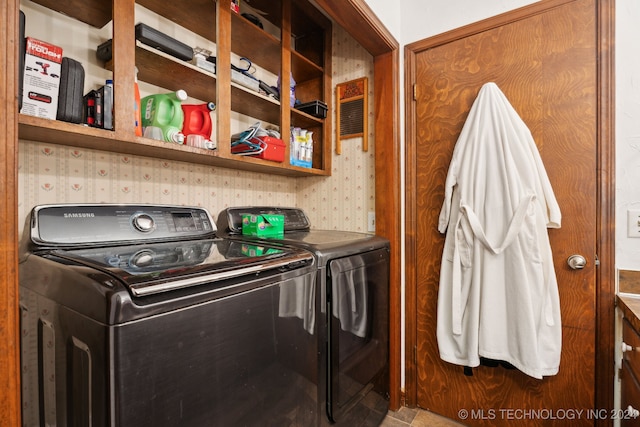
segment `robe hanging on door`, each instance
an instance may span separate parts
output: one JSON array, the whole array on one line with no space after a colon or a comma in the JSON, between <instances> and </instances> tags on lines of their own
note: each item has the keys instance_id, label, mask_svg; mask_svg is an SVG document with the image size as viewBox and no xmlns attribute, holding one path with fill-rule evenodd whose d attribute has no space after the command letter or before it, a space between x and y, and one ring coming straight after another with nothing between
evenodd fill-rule
<instances>
[{"instance_id":1,"label":"robe hanging on door","mask_svg":"<svg viewBox=\"0 0 640 427\"><path fill-rule=\"evenodd\" d=\"M561 323L558 291L547 228L560 228L561 213L535 143L529 130L495 83L487 83L481 89L470 111L454 149L445 184L445 198L439 218L439 231L446 234L438 295L437 336L440 355L443 360L460 365L474 367L480 365L480 357L506 361L529 376L540 378L558 373L561 348Z\"/></svg>"}]
</instances>

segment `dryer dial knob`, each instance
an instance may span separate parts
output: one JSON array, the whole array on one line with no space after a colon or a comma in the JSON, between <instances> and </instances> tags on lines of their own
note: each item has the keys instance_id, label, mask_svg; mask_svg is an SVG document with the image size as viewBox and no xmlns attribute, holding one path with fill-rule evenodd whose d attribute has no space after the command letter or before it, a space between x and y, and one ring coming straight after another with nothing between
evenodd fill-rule
<instances>
[{"instance_id":1,"label":"dryer dial knob","mask_svg":"<svg viewBox=\"0 0 640 427\"><path fill-rule=\"evenodd\" d=\"M138 214L132 218L132 223L135 229L141 232L146 233L152 232L155 228L155 223L152 217L147 214L142 213Z\"/></svg>"}]
</instances>

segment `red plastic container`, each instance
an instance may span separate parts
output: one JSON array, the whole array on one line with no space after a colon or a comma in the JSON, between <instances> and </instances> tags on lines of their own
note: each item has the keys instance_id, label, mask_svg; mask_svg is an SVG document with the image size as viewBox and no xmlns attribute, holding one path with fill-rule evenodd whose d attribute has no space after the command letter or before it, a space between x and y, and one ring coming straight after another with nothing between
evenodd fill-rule
<instances>
[{"instance_id":1,"label":"red plastic container","mask_svg":"<svg viewBox=\"0 0 640 427\"><path fill-rule=\"evenodd\" d=\"M266 136L259 138L268 145L265 150L258 155L256 157L277 162L284 162L285 146L283 140L272 137Z\"/></svg>"},{"instance_id":2,"label":"red plastic container","mask_svg":"<svg viewBox=\"0 0 640 427\"><path fill-rule=\"evenodd\" d=\"M278 162L284 162L285 146L283 140L272 137L265 136L260 138L266 145L265 149L261 152L257 154L250 154L251 157L260 158L266 160ZM239 144L232 147L231 152L236 154L245 153L250 149L244 144Z\"/></svg>"}]
</instances>

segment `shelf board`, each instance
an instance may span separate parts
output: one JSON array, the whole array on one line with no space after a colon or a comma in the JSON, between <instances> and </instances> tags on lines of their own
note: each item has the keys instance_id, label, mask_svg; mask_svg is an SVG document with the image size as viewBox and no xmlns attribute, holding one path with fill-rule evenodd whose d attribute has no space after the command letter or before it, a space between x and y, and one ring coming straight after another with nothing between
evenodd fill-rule
<instances>
[{"instance_id":1,"label":"shelf board","mask_svg":"<svg viewBox=\"0 0 640 427\"><path fill-rule=\"evenodd\" d=\"M181 89L185 90L189 96L207 102L216 100L216 75L187 62L136 41L136 65L138 69L138 80L146 82L173 91ZM112 68L108 63L107 67Z\"/></svg>"},{"instance_id":2,"label":"shelf board","mask_svg":"<svg viewBox=\"0 0 640 427\"><path fill-rule=\"evenodd\" d=\"M152 11L205 38L214 42L216 41L216 5L214 1L210 0L190 0L190 2L158 0L136 0L137 3Z\"/></svg>"},{"instance_id":3,"label":"shelf board","mask_svg":"<svg viewBox=\"0 0 640 427\"><path fill-rule=\"evenodd\" d=\"M174 144L133 135L125 135L121 132L105 130L82 125L19 114L19 139L28 140L67 146L98 150L109 152L200 164L264 173L296 177L315 176L326 176L330 173L317 169L307 169L269 161L242 156L221 157L217 151L206 150L188 146Z\"/></svg>"},{"instance_id":4,"label":"shelf board","mask_svg":"<svg viewBox=\"0 0 640 427\"><path fill-rule=\"evenodd\" d=\"M31 0L35 3L68 16L97 28L103 28L112 18L112 2L101 0L69 0L65 1L55 0Z\"/></svg>"},{"instance_id":5,"label":"shelf board","mask_svg":"<svg viewBox=\"0 0 640 427\"><path fill-rule=\"evenodd\" d=\"M301 81L321 78L324 72L323 68L308 59L293 49L291 52L291 68L295 79Z\"/></svg>"},{"instance_id":6,"label":"shelf board","mask_svg":"<svg viewBox=\"0 0 640 427\"><path fill-rule=\"evenodd\" d=\"M291 109L292 114L291 118L291 122L292 126L303 128L311 128L318 127L323 125L325 119L321 119L310 115L306 113L296 109Z\"/></svg>"},{"instance_id":7,"label":"shelf board","mask_svg":"<svg viewBox=\"0 0 640 427\"><path fill-rule=\"evenodd\" d=\"M265 96L243 86L232 82L231 110L238 113L255 118L268 123L277 124L280 122L280 102L271 97Z\"/></svg>"},{"instance_id":8,"label":"shelf board","mask_svg":"<svg viewBox=\"0 0 640 427\"><path fill-rule=\"evenodd\" d=\"M261 29L257 26L241 16L236 14L232 14L231 51L241 57L246 57L255 64L276 75L280 74L281 56L281 49L280 40Z\"/></svg>"},{"instance_id":9,"label":"shelf board","mask_svg":"<svg viewBox=\"0 0 640 427\"><path fill-rule=\"evenodd\" d=\"M245 3L256 11L257 16L262 20L266 20L272 23L274 26L279 27L282 19L282 7L281 2L270 0L245 0Z\"/></svg>"}]
</instances>

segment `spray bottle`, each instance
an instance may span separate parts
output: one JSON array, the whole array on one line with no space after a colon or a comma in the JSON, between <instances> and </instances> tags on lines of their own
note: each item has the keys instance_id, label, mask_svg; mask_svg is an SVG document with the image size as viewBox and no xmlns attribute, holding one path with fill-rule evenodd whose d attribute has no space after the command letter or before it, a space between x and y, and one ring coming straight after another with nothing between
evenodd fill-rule
<instances>
[{"instance_id":1,"label":"spray bottle","mask_svg":"<svg viewBox=\"0 0 640 427\"><path fill-rule=\"evenodd\" d=\"M179 90L171 93L151 95L143 98L141 102L142 124L144 132L144 136L149 138L182 144L184 143L184 136L181 131L183 125L184 115L180 104L187 99L187 93L183 90Z\"/></svg>"},{"instance_id":2,"label":"spray bottle","mask_svg":"<svg viewBox=\"0 0 640 427\"><path fill-rule=\"evenodd\" d=\"M188 105L182 104L182 108L184 115L184 123L182 128L182 132L186 138L186 145L192 146L200 148L212 149L216 149L216 144L211 141L212 127L210 112L216 109L215 103L209 102L204 104L192 105Z\"/></svg>"}]
</instances>

